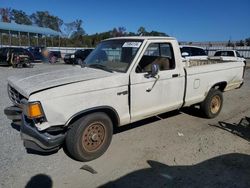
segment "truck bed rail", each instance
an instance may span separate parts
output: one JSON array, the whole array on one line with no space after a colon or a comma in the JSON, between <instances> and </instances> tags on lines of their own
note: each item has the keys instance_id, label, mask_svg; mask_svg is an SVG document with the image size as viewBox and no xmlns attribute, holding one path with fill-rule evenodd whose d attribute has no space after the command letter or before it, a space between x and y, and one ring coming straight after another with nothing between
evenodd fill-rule
<instances>
[{"instance_id":1,"label":"truck bed rail","mask_svg":"<svg viewBox=\"0 0 250 188\"><path fill-rule=\"evenodd\" d=\"M213 64L226 63L232 62L236 62L238 60L233 59L235 60L231 59L233 60L227 59L229 60L224 60L220 58L208 58L207 60L191 59L187 61L186 62L186 66L189 67L200 66Z\"/></svg>"}]
</instances>

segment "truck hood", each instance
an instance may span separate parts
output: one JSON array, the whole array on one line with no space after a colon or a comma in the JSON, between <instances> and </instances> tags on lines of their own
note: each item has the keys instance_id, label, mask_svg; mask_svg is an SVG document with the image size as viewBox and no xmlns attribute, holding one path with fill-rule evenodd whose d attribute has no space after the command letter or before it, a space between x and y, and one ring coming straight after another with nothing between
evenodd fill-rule
<instances>
[{"instance_id":1,"label":"truck hood","mask_svg":"<svg viewBox=\"0 0 250 188\"><path fill-rule=\"evenodd\" d=\"M105 71L91 68L81 68L77 66L78 67L73 67L66 69L65 68L61 70L40 70L34 71L16 76L9 77L8 82L9 85L13 87L24 96L27 98L33 93L52 88L60 86L78 82L111 76L115 73L110 73Z\"/></svg>"}]
</instances>

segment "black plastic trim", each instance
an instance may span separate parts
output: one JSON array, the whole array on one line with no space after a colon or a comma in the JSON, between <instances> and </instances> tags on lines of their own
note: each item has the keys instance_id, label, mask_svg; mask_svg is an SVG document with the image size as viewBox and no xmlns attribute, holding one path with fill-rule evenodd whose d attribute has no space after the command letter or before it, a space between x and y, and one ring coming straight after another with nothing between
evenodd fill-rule
<instances>
[{"instance_id":1,"label":"black plastic trim","mask_svg":"<svg viewBox=\"0 0 250 188\"><path fill-rule=\"evenodd\" d=\"M27 144L25 147L29 149L32 149L40 151L45 151L57 150L64 141L66 134L67 133L63 133L56 135L52 135L48 133L45 131L38 131L34 124L34 122L26 118L26 116L22 115L22 124L20 132L22 140L25 142L23 143L32 142L35 144ZM39 146L40 150L37 149L37 147L32 147L36 145L37 146Z\"/></svg>"},{"instance_id":2,"label":"black plastic trim","mask_svg":"<svg viewBox=\"0 0 250 188\"><path fill-rule=\"evenodd\" d=\"M84 110L81 111L77 113L70 117L68 121L65 124L65 126L68 126L71 121L78 116L83 115L87 113L94 112L98 110L103 110L107 109L113 111L115 113L117 121L117 126L121 125L120 124L120 119L118 114L116 110L113 108L109 106L98 106L100 107L95 107Z\"/></svg>"}]
</instances>

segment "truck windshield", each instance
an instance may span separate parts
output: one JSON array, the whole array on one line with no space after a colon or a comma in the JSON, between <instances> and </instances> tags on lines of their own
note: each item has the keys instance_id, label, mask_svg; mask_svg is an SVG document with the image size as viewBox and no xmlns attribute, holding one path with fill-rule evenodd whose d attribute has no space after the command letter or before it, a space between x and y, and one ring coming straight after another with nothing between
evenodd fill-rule
<instances>
[{"instance_id":1,"label":"truck windshield","mask_svg":"<svg viewBox=\"0 0 250 188\"><path fill-rule=\"evenodd\" d=\"M101 42L90 55L84 60L85 66L95 68L106 70L112 72L114 71L119 72L126 72L134 58L136 54L142 43L142 40L121 39L117 40L110 40Z\"/></svg>"}]
</instances>

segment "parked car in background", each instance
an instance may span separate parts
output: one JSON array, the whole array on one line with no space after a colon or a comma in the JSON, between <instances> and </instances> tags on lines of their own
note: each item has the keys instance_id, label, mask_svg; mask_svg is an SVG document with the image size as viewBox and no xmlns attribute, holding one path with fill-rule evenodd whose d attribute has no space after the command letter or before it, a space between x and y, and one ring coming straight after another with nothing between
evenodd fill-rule
<instances>
[{"instance_id":1,"label":"parked car in background","mask_svg":"<svg viewBox=\"0 0 250 188\"><path fill-rule=\"evenodd\" d=\"M184 59L197 59L206 60L208 56L207 55L206 51L202 48L201 47L191 46L186 45L184 46L180 46L181 54Z\"/></svg>"},{"instance_id":2,"label":"parked car in background","mask_svg":"<svg viewBox=\"0 0 250 188\"><path fill-rule=\"evenodd\" d=\"M70 54L66 54L64 57L64 62L67 64L79 64L83 63L83 62L86 58L92 51L94 49L88 48L90 49L80 49L75 51L77 52Z\"/></svg>"},{"instance_id":3,"label":"parked car in background","mask_svg":"<svg viewBox=\"0 0 250 188\"><path fill-rule=\"evenodd\" d=\"M31 68L34 66L31 63L30 59L28 55L24 55L14 54L9 58L11 58L10 61L13 68L22 68L27 67Z\"/></svg>"},{"instance_id":4,"label":"parked car in background","mask_svg":"<svg viewBox=\"0 0 250 188\"><path fill-rule=\"evenodd\" d=\"M57 59L61 58L61 52L59 51L49 50L45 47L30 47L26 49L29 51L32 55L33 53L34 59L34 61L37 62L41 62L41 61L45 62L49 61L50 63L50 59L54 59L59 60Z\"/></svg>"},{"instance_id":5,"label":"parked car in background","mask_svg":"<svg viewBox=\"0 0 250 188\"><path fill-rule=\"evenodd\" d=\"M30 47L26 49L29 51L32 55L33 53L34 61L35 62L39 62L43 61L43 57L44 58L42 54L42 49L43 51L44 47Z\"/></svg>"},{"instance_id":6,"label":"parked car in background","mask_svg":"<svg viewBox=\"0 0 250 188\"><path fill-rule=\"evenodd\" d=\"M34 61L34 57L33 54L26 49L18 47L2 47L4 48L0 48L0 65L5 65L9 66L12 65L11 60L13 57L10 56L16 55L23 56L21 55L28 56L29 60L32 62Z\"/></svg>"},{"instance_id":7,"label":"parked car in background","mask_svg":"<svg viewBox=\"0 0 250 188\"><path fill-rule=\"evenodd\" d=\"M229 60L236 61L242 61L246 62L246 61L243 56L241 56L237 50L218 50L220 51L216 51L214 55L216 57L220 57L224 60L227 61L225 60L231 61Z\"/></svg>"},{"instance_id":8,"label":"parked car in background","mask_svg":"<svg viewBox=\"0 0 250 188\"><path fill-rule=\"evenodd\" d=\"M49 52L51 57L52 56L53 56L57 58L57 59L61 58L61 51L57 50L59 51L50 50Z\"/></svg>"}]
</instances>

